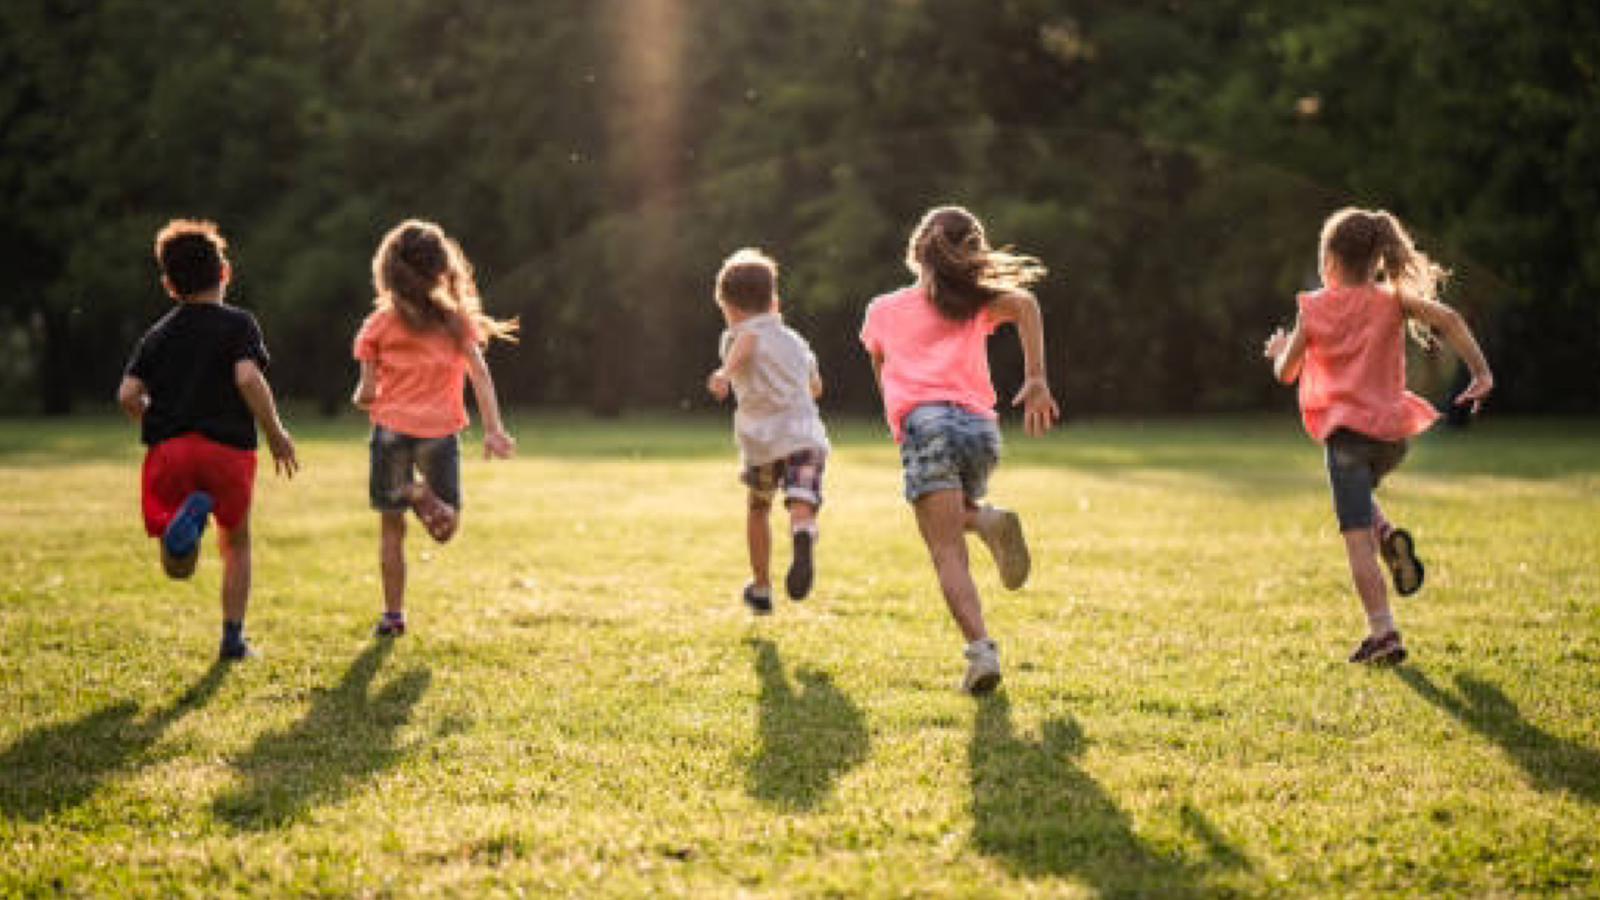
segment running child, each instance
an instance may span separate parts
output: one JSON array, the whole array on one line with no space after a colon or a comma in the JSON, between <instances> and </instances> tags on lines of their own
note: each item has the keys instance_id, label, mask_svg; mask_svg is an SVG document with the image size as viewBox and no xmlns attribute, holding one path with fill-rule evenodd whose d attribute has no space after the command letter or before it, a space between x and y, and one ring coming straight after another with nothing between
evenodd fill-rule
<instances>
[{"instance_id":1,"label":"running child","mask_svg":"<svg viewBox=\"0 0 1600 900\"><path fill-rule=\"evenodd\" d=\"M1025 379L1011 405L1023 407L1025 432L1036 437L1046 433L1060 416L1046 379L1042 311L1027 287L1045 275L1039 260L990 248L982 224L964 208L941 207L930 210L912 232L905 261L917 282L871 301L860 336L870 354L894 440L900 445L906 498L912 505L949 610L966 641L963 690L976 695L993 691L1001 681L998 646L986 630L979 594L969 570L965 532L974 530L993 554L1004 587L1015 591L1026 582L1032 562L1017 513L978 502L986 495L988 479L999 458L1001 444L985 340L999 325L1015 322L1024 357Z\"/></svg>"},{"instance_id":2,"label":"running child","mask_svg":"<svg viewBox=\"0 0 1600 900\"><path fill-rule=\"evenodd\" d=\"M458 528L462 507L458 434L469 422L463 398L465 380L470 379L485 429L484 458L510 458L516 445L502 423L493 381L481 350L491 337L514 341L517 322L495 320L483 312L471 265L457 243L434 223L408 219L390 230L381 241L372 261L376 308L364 321L354 341L354 356L360 363L360 378L352 399L371 419L369 498L381 521L380 560L385 610L373 632L380 638L405 634L405 511L414 511L434 541L448 542Z\"/></svg>"},{"instance_id":3,"label":"running child","mask_svg":"<svg viewBox=\"0 0 1600 900\"><path fill-rule=\"evenodd\" d=\"M1349 658L1351 663L1398 664L1408 655L1395 620L1377 558L1388 566L1397 593L1404 597L1420 590L1426 573L1410 534L1386 519L1372 492L1406 455L1410 438L1428 429L1439 416L1431 405L1405 388L1405 332L1427 348L1435 344L1433 333L1441 334L1469 368L1473 379L1454 401L1476 412L1493 387L1493 378L1483 354L1461 315L1435 298L1440 282L1449 274L1416 248L1400 222L1388 212L1345 208L1328 217L1321 230L1319 258L1323 288L1297 296L1298 318L1289 334L1278 328L1266 341L1265 353L1281 383L1299 381L1298 394L1305 429L1324 446L1334 506L1355 586L1367 616L1369 632Z\"/></svg>"},{"instance_id":4,"label":"running child","mask_svg":"<svg viewBox=\"0 0 1600 900\"><path fill-rule=\"evenodd\" d=\"M830 446L815 401L823 389L816 360L806 341L783 323L777 289L777 263L757 249L745 248L727 258L718 272L714 296L727 324L720 341L721 366L708 375L707 388L718 400L727 398L730 388L738 401L733 424L741 455L741 481L748 487L746 532L752 579L743 592L744 603L758 616L772 612L770 570L771 536L768 516L774 494L781 485L789 515L793 552L784 587L792 600L803 600L810 592L814 579L814 550L818 535L817 513L822 501L821 483Z\"/></svg>"},{"instance_id":5,"label":"running child","mask_svg":"<svg viewBox=\"0 0 1600 900\"><path fill-rule=\"evenodd\" d=\"M164 288L177 304L142 336L132 355L118 389L118 404L140 426L141 440L148 448L142 468L141 503L147 534L159 538L161 564L168 577L185 580L196 570L202 534L210 517L216 518L224 567L221 591L223 631L219 654L223 660L240 660L255 655L243 631L251 587L252 563L249 521L256 466L257 426L265 433L277 472L291 478L299 468L294 442L279 419L271 389L263 373L270 361L260 328L251 313L223 302L233 272L226 256L227 244L213 222L181 219L169 221L156 235L154 250Z\"/></svg>"}]
</instances>

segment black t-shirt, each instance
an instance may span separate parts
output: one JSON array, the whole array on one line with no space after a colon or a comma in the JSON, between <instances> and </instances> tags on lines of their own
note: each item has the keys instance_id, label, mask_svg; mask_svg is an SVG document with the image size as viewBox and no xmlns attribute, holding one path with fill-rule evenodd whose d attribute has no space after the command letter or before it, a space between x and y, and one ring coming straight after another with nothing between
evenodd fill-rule
<instances>
[{"instance_id":1,"label":"black t-shirt","mask_svg":"<svg viewBox=\"0 0 1600 900\"><path fill-rule=\"evenodd\" d=\"M252 358L264 371L269 361L261 331L253 316L244 310L218 303L181 303L147 331L135 349L125 373L143 382L151 399L141 425L141 442L151 446L192 431L225 445L250 450L257 448L255 421L235 383L235 363Z\"/></svg>"}]
</instances>

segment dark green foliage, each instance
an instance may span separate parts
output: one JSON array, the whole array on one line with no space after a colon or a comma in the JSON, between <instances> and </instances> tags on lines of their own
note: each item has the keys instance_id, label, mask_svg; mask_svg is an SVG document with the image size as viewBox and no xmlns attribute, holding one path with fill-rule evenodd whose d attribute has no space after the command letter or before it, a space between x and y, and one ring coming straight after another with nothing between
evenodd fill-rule
<instances>
[{"instance_id":1,"label":"dark green foliage","mask_svg":"<svg viewBox=\"0 0 1600 900\"><path fill-rule=\"evenodd\" d=\"M900 261L907 230L929 204L963 202L985 219L995 240L1042 257L1053 273L1038 291L1046 307L1052 371L1068 412L1231 410L1286 404L1257 358L1262 335L1292 315L1292 294L1313 278L1316 230L1326 212L1349 202L1393 208L1458 276L1446 298L1468 312L1500 372L1502 408L1600 410L1600 180L1600 11L1585 2L1207 3L1016 0L543 0L525 3L256 0L224 4L27 0L0 7L0 407L65 412L77 401L106 402L133 337L166 308L148 254L153 231L173 214L215 217L234 243L235 301L259 312L277 361L271 376L281 391L337 409L349 391L349 339L371 302L369 259L379 235L402 216L432 217L458 236L477 264L491 313L522 317L523 342L490 357L509 402L582 405L598 411L701 405L721 319L710 302L711 275L726 252L755 243L780 259L788 318L814 340L834 408L872 409L876 393L855 336L865 302L909 278ZM1422 366L1418 383L1438 398L1452 374L1446 364ZM1018 363L1004 338L996 362L1002 390L1018 381Z\"/></svg>"}]
</instances>

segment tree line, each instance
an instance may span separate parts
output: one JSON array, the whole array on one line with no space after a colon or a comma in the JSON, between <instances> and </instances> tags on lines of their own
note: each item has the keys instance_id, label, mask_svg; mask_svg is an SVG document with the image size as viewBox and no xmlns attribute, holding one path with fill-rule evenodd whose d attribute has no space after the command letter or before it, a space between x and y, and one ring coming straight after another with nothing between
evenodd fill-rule
<instances>
[{"instance_id":1,"label":"tree line","mask_svg":"<svg viewBox=\"0 0 1600 900\"><path fill-rule=\"evenodd\" d=\"M866 301L908 279L902 261L907 231L930 204L960 202L983 217L994 239L1040 257L1053 273L1040 287L1056 389L1070 413L1202 412L1278 408L1290 402L1258 359L1262 335L1293 317L1292 295L1314 280L1316 229L1327 212L1350 203L1393 209L1456 275L1445 297L1468 314L1496 364L1504 410L1600 411L1600 7L1582 0L1251 3L1238 0L483 0L441 4L409 0L180 0L21 0L0 7L0 237L6 272L0 315L0 409L57 413L104 406L134 339L167 305L155 282L150 237L168 216L214 217L233 243L234 301L258 313L273 351L275 387L331 411L344 405L353 375L348 342L371 301L369 258L381 233L404 216L430 217L458 237L476 264L489 311L522 320L522 342L490 356L508 402L586 407L596 412L701 406L721 324L709 293L721 257L741 245L760 245L779 259L786 317L813 341L836 409L872 410L876 391L855 337ZM1416 359L1418 382L1439 398L1455 373L1447 360ZM1017 381L1018 361L1000 353L998 379Z\"/></svg>"}]
</instances>

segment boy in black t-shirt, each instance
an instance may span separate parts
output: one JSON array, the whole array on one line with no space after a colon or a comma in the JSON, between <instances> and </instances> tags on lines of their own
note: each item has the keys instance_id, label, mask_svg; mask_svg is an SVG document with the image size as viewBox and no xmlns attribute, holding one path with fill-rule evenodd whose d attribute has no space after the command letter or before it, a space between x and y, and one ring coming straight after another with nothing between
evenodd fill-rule
<instances>
[{"instance_id":1,"label":"boy in black t-shirt","mask_svg":"<svg viewBox=\"0 0 1600 900\"><path fill-rule=\"evenodd\" d=\"M148 448L142 471L142 506L147 534L160 538L162 566L170 578L188 578L194 570L208 515L216 518L224 564L222 587L223 633L220 654L223 659L241 659L254 655L243 634L252 572L249 515L256 463L257 423L265 433L278 472L290 477L299 469L294 443L279 419L270 387L262 373L269 359L259 327L251 314L222 302L232 272L224 254L227 246L213 222L173 219L156 236L155 251L164 287L178 305L147 331L135 349L118 391L118 403L141 427L141 440Z\"/></svg>"}]
</instances>

